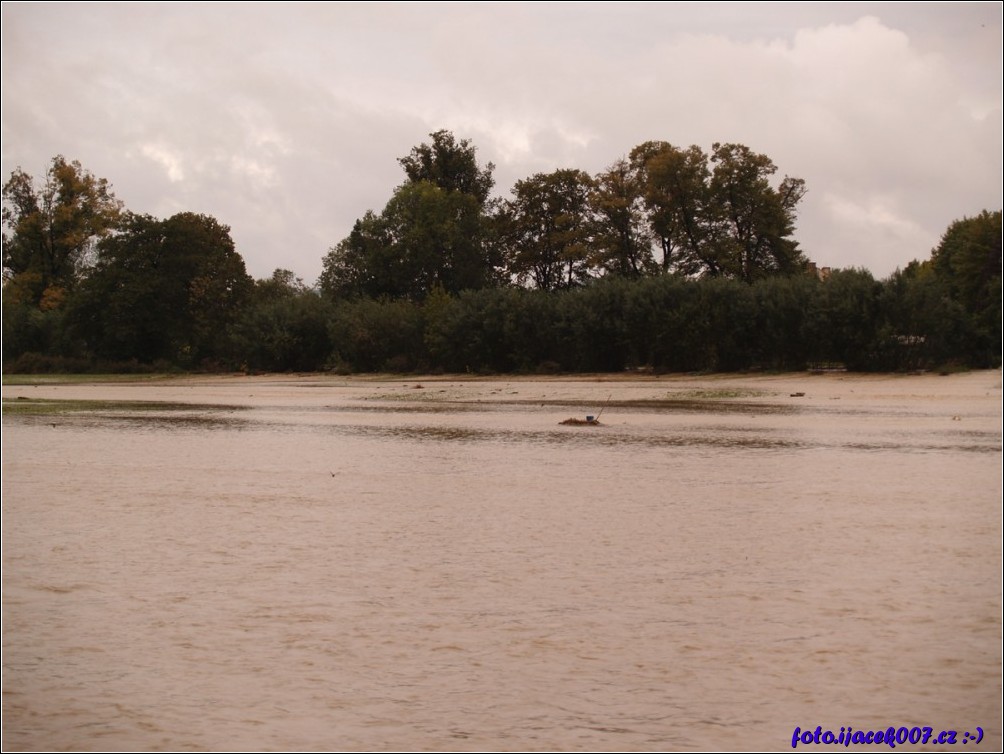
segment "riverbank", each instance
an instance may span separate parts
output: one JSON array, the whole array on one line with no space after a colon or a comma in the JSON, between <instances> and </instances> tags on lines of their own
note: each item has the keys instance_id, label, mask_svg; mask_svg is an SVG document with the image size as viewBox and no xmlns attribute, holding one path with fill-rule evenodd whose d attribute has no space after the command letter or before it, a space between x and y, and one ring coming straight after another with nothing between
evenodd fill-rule
<instances>
[{"instance_id":1,"label":"riverbank","mask_svg":"<svg viewBox=\"0 0 1004 754\"><path fill-rule=\"evenodd\" d=\"M226 402L251 407L268 403L293 401L310 405L329 405L331 401L392 400L403 402L548 403L598 408L675 401L731 401L809 403L816 401L979 400L1001 396L1001 369L962 372L953 374L868 374L837 372L805 372L769 374L656 375L634 373L539 376L407 375L378 374L343 376L328 374L97 376L90 375L5 377L2 392L5 401L18 399L150 401L212 403Z\"/></svg>"}]
</instances>

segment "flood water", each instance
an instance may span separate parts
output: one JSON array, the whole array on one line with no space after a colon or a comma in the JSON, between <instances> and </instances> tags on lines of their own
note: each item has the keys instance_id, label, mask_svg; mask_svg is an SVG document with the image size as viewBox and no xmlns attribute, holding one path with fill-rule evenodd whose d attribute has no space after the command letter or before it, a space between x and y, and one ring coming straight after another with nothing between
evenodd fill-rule
<instances>
[{"instance_id":1,"label":"flood water","mask_svg":"<svg viewBox=\"0 0 1004 754\"><path fill-rule=\"evenodd\" d=\"M3 391L3 746L5 750L645 750L790 748L794 729L869 730L915 726L957 731L960 749L1001 749L1001 374L999 370L941 377L818 376L546 380L378 379L323 377L178 379L152 383L4 386ZM600 426L562 426L560 420L600 414ZM980 726L983 742L960 743Z\"/></svg>"}]
</instances>

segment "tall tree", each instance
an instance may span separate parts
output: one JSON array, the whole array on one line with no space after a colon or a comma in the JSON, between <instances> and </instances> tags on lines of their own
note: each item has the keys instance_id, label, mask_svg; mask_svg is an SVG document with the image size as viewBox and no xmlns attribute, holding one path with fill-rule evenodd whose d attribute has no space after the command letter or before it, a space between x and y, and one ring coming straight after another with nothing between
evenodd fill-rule
<instances>
[{"instance_id":1,"label":"tall tree","mask_svg":"<svg viewBox=\"0 0 1004 754\"><path fill-rule=\"evenodd\" d=\"M683 150L665 142L650 141L637 146L630 154L630 161L644 187L644 202L647 209L649 225L661 248L661 266L664 273L673 271L688 275L706 272L717 274L716 266L703 258L711 225L708 184L710 177L707 155L696 145Z\"/></svg>"},{"instance_id":2,"label":"tall tree","mask_svg":"<svg viewBox=\"0 0 1004 754\"><path fill-rule=\"evenodd\" d=\"M479 167L476 157L476 149L467 138L457 142L453 134L445 129L430 134L433 143L415 146L409 155L398 159L411 183L427 181L448 192L455 191L473 196L481 207L486 206L494 181L492 175L495 165L489 162L484 168Z\"/></svg>"},{"instance_id":3,"label":"tall tree","mask_svg":"<svg viewBox=\"0 0 1004 754\"><path fill-rule=\"evenodd\" d=\"M805 261L796 242L790 238L795 226L795 208L805 193L804 180L785 176L777 190L770 186L769 178L778 170L768 156L755 153L744 145L715 143L711 158L714 167L710 183L711 199L717 211L714 218L710 254L706 255L709 265L713 263L717 273L749 282L773 274L789 275L803 270Z\"/></svg>"},{"instance_id":4,"label":"tall tree","mask_svg":"<svg viewBox=\"0 0 1004 754\"><path fill-rule=\"evenodd\" d=\"M495 245L490 242L491 219L489 194L493 184L491 162L483 170L477 163L475 149L467 139L459 142L446 130L431 134L432 143L414 147L410 155L399 160L409 178L395 192L379 216L370 210L355 224L350 235L331 249L324 259L320 287L328 297L360 296L423 299L436 288L452 293L494 285L501 262L496 260Z\"/></svg>"},{"instance_id":5,"label":"tall tree","mask_svg":"<svg viewBox=\"0 0 1004 754\"><path fill-rule=\"evenodd\" d=\"M147 362L162 359L185 366L225 357L227 330L235 322L252 289L252 282L230 236L229 229L210 216L182 213L162 221L146 215L128 215L120 232L103 240L97 247L97 263L75 298L71 317L95 354L111 359L136 359Z\"/></svg>"},{"instance_id":6,"label":"tall tree","mask_svg":"<svg viewBox=\"0 0 1004 754\"><path fill-rule=\"evenodd\" d=\"M3 188L3 271L5 293L43 309L58 308L81 277L83 269L91 263L95 243L113 230L120 216L122 203L116 199L107 180L96 178L76 161L69 162L62 155L54 157L40 186L32 177L18 167Z\"/></svg>"},{"instance_id":7,"label":"tall tree","mask_svg":"<svg viewBox=\"0 0 1004 754\"><path fill-rule=\"evenodd\" d=\"M483 234L482 212L476 198L469 193L445 189L427 180L405 184L397 191L384 210L383 217L389 232L394 258L400 261L410 289L407 293L413 298L423 298L436 287L452 293L484 287L490 281L491 273L482 238Z\"/></svg>"},{"instance_id":8,"label":"tall tree","mask_svg":"<svg viewBox=\"0 0 1004 754\"><path fill-rule=\"evenodd\" d=\"M652 236L646 221L644 202L644 185L640 175L627 160L621 159L596 177L593 191L590 195L590 205L595 221L595 229L593 241L597 256L597 263L609 273L625 277L636 277L653 271L655 267L652 251Z\"/></svg>"},{"instance_id":9,"label":"tall tree","mask_svg":"<svg viewBox=\"0 0 1004 754\"><path fill-rule=\"evenodd\" d=\"M518 282L530 280L539 289L548 291L572 287L588 278L590 270L590 251L592 224L589 199L594 184L589 175L580 170L560 169L548 174L538 174L517 182L512 190L513 196L505 205L507 234L510 250L509 271Z\"/></svg>"},{"instance_id":10,"label":"tall tree","mask_svg":"<svg viewBox=\"0 0 1004 754\"><path fill-rule=\"evenodd\" d=\"M322 271L318 284L323 294L331 299L364 296L396 295L388 292L398 288L399 284L389 279L392 260L390 256L390 241L387 228L381 217L369 209L362 218L356 220L349 235L329 250L322 262Z\"/></svg>"},{"instance_id":11,"label":"tall tree","mask_svg":"<svg viewBox=\"0 0 1004 754\"><path fill-rule=\"evenodd\" d=\"M975 339L973 348L980 353L976 361L985 366L995 366L1000 364L1002 304L1002 213L984 210L978 215L953 222L944 233L938 245L932 252L931 262L935 273L947 288L950 296L960 304L968 315Z\"/></svg>"},{"instance_id":12,"label":"tall tree","mask_svg":"<svg viewBox=\"0 0 1004 754\"><path fill-rule=\"evenodd\" d=\"M322 290L329 296L407 297L417 301L423 299L436 287L450 293L485 287L493 280L493 266L483 239L485 219L474 196L458 191L447 191L427 180L404 184L398 189L379 216L369 212L356 224L349 236L332 249L326 257L320 282Z\"/></svg>"},{"instance_id":13,"label":"tall tree","mask_svg":"<svg viewBox=\"0 0 1004 754\"><path fill-rule=\"evenodd\" d=\"M650 227L662 246L662 269L686 274L730 277L749 282L766 276L794 274L803 268L805 260L791 236L795 227L796 207L806 192L803 179L785 177L775 189L769 180L777 168L766 155L758 154L740 144L714 144L710 157L697 146L681 149L665 142L646 142L632 150L630 160L645 184L645 199Z\"/></svg>"}]
</instances>

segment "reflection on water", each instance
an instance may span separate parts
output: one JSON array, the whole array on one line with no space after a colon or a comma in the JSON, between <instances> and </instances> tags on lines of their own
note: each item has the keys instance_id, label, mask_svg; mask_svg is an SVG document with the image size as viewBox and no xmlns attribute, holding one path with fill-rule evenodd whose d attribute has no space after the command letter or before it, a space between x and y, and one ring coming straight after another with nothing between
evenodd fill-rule
<instances>
[{"instance_id":1,"label":"reflection on water","mask_svg":"<svg viewBox=\"0 0 1004 754\"><path fill-rule=\"evenodd\" d=\"M207 403L133 404L50 412L5 411L3 423L4 749L260 749L607 750L788 748L794 727L868 730L905 725L987 732L981 750L1000 748L1001 656L1000 376L983 399L963 401L947 386L924 400L857 400L836 412L828 401L753 394L647 404L606 383L567 400L541 396L514 403L508 387L453 388L444 401L376 402L331 391L255 388L256 402L238 411L246 387L193 394ZM602 427L559 427L568 414L595 413L605 404Z\"/></svg>"},{"instance_id":2,"label":"reflection on water","mask_svg":"<svg viewBox=\"0 0 1004 754\"><path fill-rule=\"evenodd\" d=\"M399 416L428 413L442 415L485 413L517 413L529 410L541 413L571 406L584 412L595 409L581 402L477 403L453 401L433 404L322 406L318 407L260 406L255 412L243 406L144 401L31 401L27 403L5 404L5 416L28 424L83 427L196 428L223 430L256 429L269 432L279 427L301 431L320 428L330 432L418 440L481 442L577 443L608 446L645 445L656 447L706 446L728 448L775 449L834 448L833 439L807 436L775 427L746 426L732 422L725 424L650 426L634 427L622 420L620 428L605 424L584 426L566 430L444 425L384 424L331 424L316 418L359 413L375 413ZM604 406L624 417L640 413L703 414L720 417L734 415L755 416L800 413L808 422L836 413L825 409L808 412L778 404L711 401L655 401L621 401ZM847 441L842 447L866 451L886 450L947 451L995 453L1002 451L999 432L943 429L929 435L904 434L893 440ZM904 410L869 412L858 410L837 412L845 416L869 415L872 419L904 415ZM932 416L929 412L917 411L914 418Z\"/></svg>"},{"instance_id":3,"label":"reflection on water","mask_svg":"<svg viewBox=\"0 0 1004 754\"><path fill-rule=\"evenodd\" d=\"M237 430L251 426L251 420L241 417L206 414L174 413L157 413L145 414L140 412L123 414L110 413L98 415L88 415L72 414L55 418L51 416L26 416L21 419L26 425L61 427L92 428L132 428L153 430L177 428L199 428L209 430Z\"/></svg>"},{"instance_id":4,"label":"reflection on water","mask_svg":"<svg viewBox=\"0 0 1004 754\"><path fill-rule=\"evenodd\" d=\"M601 410L628 412L661 413L659 412L729 414L733 413L760 414L793 413L797 411L797 407L771 402L748 402L737 400L730 401L710 399L679 398L675 399L646 399L606 401L598 405L580 400L575 401L554 399L502 400L481 399L476 401L434 400L422 403L404 404L390 402L350 407L356 411L375 411L399 413L418 412L436 413L466 411L501 411L508 412L524 410L528 407L547 409L562 408L577 408L583 413L597 413Z\"/></svg>"},{"instance_id":5,"label":"reflection on water","mask_svg":"<svg viewBox=\"0 0 1004 754\"><path fill-rule=\"evenodd\" d=\"M249 422L236 414L245 411L246 407L235 405L195 404L166 401L53 400L41 400L19 397L12 401L4 400L3 413L6 420L18 419L26 425L58 427L62 426L85 427L154 427L158 428L189 427L212 429L239 429Z\"/></svg>"},{"instance_id":6,"label":"reflection on water","mask_svg":"<svg viewBox=\"0 0 1004 754\"><path fill-rule=\"evenodd\" d=\"M80 412L96 415L110 414L119 411L127 411L131 413L150 412L231 412L242 410L247 407L236 405L194 404L171 401L101 400L34 399L19 395L13 400L3 399L3 412L5 416L19 415L25 416L53 415Z\"/></svg>"},{"instance_id":7,"label":"reflection on water","mask_svg":"<svg viewBox=\"0 0 1004 754\"><path fill-rule=\"evenodd\" d=\"M420 440L554 444L588 446L643 446L676 448L689 447L703 447L765 449L835 449L833 443L759 434L763 429L748 427L715 428L671 434L618 432L592 426L565 431L527 431L429 425L398 425L392 426L342 425L332 431L341 433ZM869 451L886 450L907 451L1000 453L1001 449L1000 437L987 433L957 433L955 442L940 441L936 438L914 438L908 441L876 443L846 442L842 448Z\"/></svg>"},{"instance_id":8,"label":"reflection on water","mask_svg":"<svg viewBox=\"0 0 1004 754\"><path fill-rule=\"evenodd\" d=\"M747 434L684 434L670 435L650 433L639 434L611 431L602 427L590 426L566 430L531 431L426 425L398 425L392 426L344 425L332 430L339 433L418 440L432 440L497 443L522 443L612 447L631 445L642 445L656 447L674 447L697 446L764 448L795 448L798 443L778 438L751 436Z\"/></svg>"}]
</instances>

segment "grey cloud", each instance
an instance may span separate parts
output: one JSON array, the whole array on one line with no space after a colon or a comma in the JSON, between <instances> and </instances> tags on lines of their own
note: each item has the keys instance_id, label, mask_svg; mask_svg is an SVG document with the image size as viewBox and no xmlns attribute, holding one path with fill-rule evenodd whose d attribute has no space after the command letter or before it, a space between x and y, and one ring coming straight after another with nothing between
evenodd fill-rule
<instances>
[{"instance_id":1,"label":"grey cloud","mask_svg":"<svg viewBox=\"0 0 1004 754\"><path fill-rule=\"evenodd\" d=\"M252 274L261 278L280 265L314 281L325 253L368 208L379 210L403 177L396 160L441 127L473 140L483 161L496 162L496 192L506 196L514 182L536 172L571 166L597 173L647 138L710 147L713 141L737 141L770 155L782 173L806 178L809 190L800 217L798 238L809 256L829 266L866 266L880 277L928 253L949 221L1001 205L1000 9L994 4L657 4L645 3L523 4L3 4L3 172L18 166L39 174L58 152L110 180L129 208L162 216L181 210L205 212L228 224Z\"/></svg>"}]
</instances>

